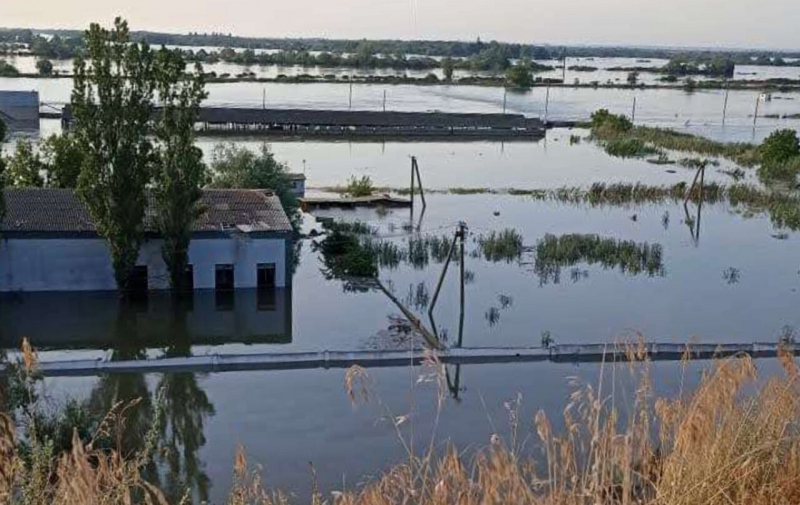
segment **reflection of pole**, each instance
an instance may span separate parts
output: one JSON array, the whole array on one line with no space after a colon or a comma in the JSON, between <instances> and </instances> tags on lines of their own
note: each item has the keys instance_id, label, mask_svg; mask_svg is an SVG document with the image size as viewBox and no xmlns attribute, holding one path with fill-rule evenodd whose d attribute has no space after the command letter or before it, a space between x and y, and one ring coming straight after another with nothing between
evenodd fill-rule
<instances>
[{"instance_id":1,"label":"reflection of pole","mask_svg":"<svg viewBox=\"0 0 800 505\"><path fill-rule=\"evenodd\" d=\"M421 180L421 177L418 164L416 157L412 157L412 168L416 174L416 179L417 185L422 203L423 211L425 210L427 206L426 202L423 188ZM412 175L412 182L413 180L413 173Z\"/></svg>"},{"instance_id":2,"label":"reflection of pole","mask_svg":"<svg viewBox=\"0 0 800 505\"><path fill-rule=\"evenodd\" d=\"M434 320L433 313L435 307L450 263L455 249L456 242L458 239L458 230L454 235L449 248L447 257L435 289L433 297L429 306L428 314L434 334L438 337L438 331Z\"/></svg>"},{"instance_id":3,"label":"reflection of pole","mask_svg":"<svg viewBox=\"0 0 800 505\"><path fill-rule=\"evenodd\" d=\"M550 92L550 88L549 83L546 88L546 98L545 103L544 122L546 126L548 119L549 98Z\"/></svg>"},{"instance_id":4,"label":"reflection of pole","mask_svg":"<svg viewBox=\"0 0 800 505\"><path fill-rule=\"evenodd\" d=\"M727 108L728 104L729 92L729 85L726 81L726 87L724 100L723 111L722 124L724 127L726 120Z\"/></svg>"},{"instance_id":5,"label":"reflection of pole","mask_svg":"<svg viewBox=\"0 0 800 505\"><path fill-rule=\"evenodd\" d=\"M349 105L348 107L350 111L352 108L352 101L353 89L353 85L352 80L349 85Z\"/></svg>"},{"instance_id":6,"label":"reflection of pole","mask_svg":"<svg viewBox=\"0 0 800 505\"><path fill-rule=\"evenodd\" d=\"M632 111L631 118L631 122L634 122L635 120L636 108L636 96L634 96L633 99Z\"/></svg>"},{"instance_id":7,"label":"reflection of pole","mask_svg":"<svg viewBox=\"0 0 800 505\"><path fill-rule=\"evenodd\" d=\"M506 112L507 98L507 88L504 88L503 105L503 114L507 113Z\"/></svg>"}]
</instances>

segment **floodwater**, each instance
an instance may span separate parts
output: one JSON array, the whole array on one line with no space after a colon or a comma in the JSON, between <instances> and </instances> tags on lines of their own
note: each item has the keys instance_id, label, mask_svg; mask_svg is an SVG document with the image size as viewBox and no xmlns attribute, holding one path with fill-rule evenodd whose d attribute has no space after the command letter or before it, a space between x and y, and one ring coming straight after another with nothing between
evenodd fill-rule
<instances>
[{"instance_id":1,"label":"floodwater","mask_svg":"<svg viewBox=\"0 0 800 505\"><path fill-rule=\"evenodd\" d=\"M403 252L413 238L451 237L459 220L469 227L465 258L466 288L464 347L540 346L545 335L557 344L610 342L644 337L661 342L771 342L794 335L800 321L800 238L796 232L773 225L770 216L720 204L684 207L673 202L635 206L591 207L502 194L428 194L424 215L403 210L318 211L315 216L364 221L377 230L377 239L392 242ZM375 388L372 405L351 406L344 390L343 370L109 375L95 378L48 378L44 384L56 403L73 396L95 412L103 412L118 400L145 398L134 412L127 440L135 446L151 422L148 411L158 390L165 386L167 427L160 437L179 456L160 465L161 482L177 496L182 485L192 486L196 496L221 503L229 485L236 444L244 444L252 461L264 465L266 481L305 497L311 487L310 460L322 490L352 488L406 455L388 418L410 414L400 433L414 436L416 451L436 432L437 449L448 441L472 449L485 446L493 433L508 437L507 401L522 393L524 431L538 408L557 418L571 393L568 375L596 384L600 370L596 364L535 364L451 366L441 418L436 416L436 392L433 384L416 385L419 370L404 368L369 371ZM315 239L301 239L292 288L267 292L243 291L222 299L212 292L200 292L179 305L157 292L133 306L121 305L114 293L19 294L0 296L0 345L11 351L27 336L46 361L98 357L120 360L231 353L420 348L421 342L410 336L397 308L381 292L350 290L342 281L326 277ZM411 155L418 158L425 188L541 189L615 182L663 185L692 180L693 170L609 157L577 130L553 130L540 142L274 142L271 147L277 158L307 176L310 188L343 185L350 176L369 175L377 186L407 187ZM796 121L760 119L755 133L749 116L756 94L731 91L727 126L721 127L722 92L707 92L552 89L549 116L579 120L601 106L625 113L637 96L637 122L674 127L723 139L758 140L777 127L798 125ZM497 112L503 101L501 89L470 87L358 86L354 86L354 108L378 108L385 88L392 109ZM423 317L443 265L436 255L381 268L380 277L408 307ZM543 251L548 242L576 237L596 236L604 243L629 244L653 261L639 271L618 257L551 258ZM347 85L287 85L267 85L267 106L346 108ZM436 309L436 326L452 343L458 327L458 268L451 268ZM509 260L491 261L479 253L480 237L509 228L521 235L524 253ZM263 85L241 83L210 86L210 104L261 105ZM69 80L0 79L0 88L39 88L43 101L67 101ZM681 369L676 363L653 364L653 382L659 391L675 394L681 386ZM507 96L508 110L533 115L543 114L544 89ZM763 113L794 113L799 106L790 93L761 104ZM706 180L729 183L725 163L708 171ZM702 363L685 370L687 386L697 379ZM207 154L219 139L203 137L197 141ZM232 138L225 139L256 149L261 140ZM43 133L58 130L58 121L42 121ZM767 372L775 368L770 360L758 364ZM573 146L570 135L583 138Z\"/></svg>"},{"instance_id":2,"label":"floodwater","mask_svg":"<svg viewBox=\"0 0 800 505\"><path fill-rule=\"evenodd\" d=\"M638 90L624 89L558 88L535 88L526 92L514 92L495 87L434 85L429 86L364 84L354 84L351 105L350 86L345 83L303 84L239 82L209 84L207 106L347 109L382 110L385 91L387 110L408 111L431 111L500 113L505 102L507 112L558 120L586 120L597 109L606 108L615 113L634 114L638 123L668 127L721 140L740 141L760 141L777 128L798 128L800 119L783 119L800 113L800 104L795 93L774 93L771 102L759 101L760 91L731 91L728 96L726 121L723 125L723 110L726 100L724 90L711 90L688 93L679 89ZM72 84L71 79L0 78L0 89L23 90L38 90L43 103L59 106L69 101ZM43 132L57 130L59 126L57 121L43 121ZM753 121L757 102L759 119Z\"/></svg>"}]
</instances>

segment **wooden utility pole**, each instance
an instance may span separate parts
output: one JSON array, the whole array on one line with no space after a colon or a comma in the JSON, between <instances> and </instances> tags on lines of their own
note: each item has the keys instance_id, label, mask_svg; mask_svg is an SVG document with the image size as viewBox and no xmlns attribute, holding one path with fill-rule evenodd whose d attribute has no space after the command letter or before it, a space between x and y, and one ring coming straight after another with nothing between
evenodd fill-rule
<instances>
[{"instance_id":1,"label":"wooden utility pole","mask_svg":"<svg viewBox=\"0 0 800 505\"><path fill-rule=\"evenodd\" d=\"M504 87L503 106L503 114L506 114L507 96L507 87Z\"/></svg>"},{"instance_id":2,"label":"wooden utility pole","mask_svg":"<svg viewBox=\"0 0 800 505\"><path fill-rule=\"evenodd\" d=\"M756 126L758 115L761 98L761 97L760 93L757 97L755 106L755 110L753 118L753 127L755 128Z\"/></svg>"},{"instance_id":3,"label":"wooden utility pole","mask_svg":"<svg viewBox=\"0 0 800 505\"><path fill-rule=\"evenodd\" d=\"M348 109L351 110L352 110L352 104L353 88L353 84L352 79L349 84L349 102Z\"/></svg>"},{"instance_id":4,"label":"wooden utility pole","mask_svg":"<svg viewBox=\"0 0 800 505\"><path fill-rule=\"evenodd\" d=\"M729 94L729 84L726 80L726 87L725 92L723 109L722 124L724 127L726 120L727 108L728 104Z\"/></svg>"},{"instance_id":5,"label":"wooden utility pole","mask_svg":"<svg viewBox=\"0 0 800 505\"><path fill-rule=\"evenodd\" d=\"M636 109L636 97L634 94L633 101L631 118L631 122L633 122L635 121Z\"/></svg>"},{"instance_id":6,"label":"wooden utility pole","mask_svg":"<svg viewBox=\"0 0 800 505\"><path fill-rule=\"evenodd\" d=\"M467 229L466 223L459 222L448 250L448 254L428 309L428 314L434 334L438 340L438 332L433 315L445 277L454 254L457 242L459 243L460 293L460 302L459 323L457 347L461 347L463 342L463 334L465 314L465 244Z\"/></svg>"},{"instance_id":7,"label":"wooden utility pole","mask_svg":"<svg viewBox=\"0 0 800 505\"><path fill-rule=\"evenodd\" d=\"M262 109L266 110L266 89L265 86L262 90Z\"/></svg>"},{"instance_id":8,"label":"wooden utility pole","mask_svg":"<svg viewBox=\"0 0 800 505\"><path fill-rule=\"evenodd\" d=\"M387 93L385 89L383 91L383 112L386 112L386 101Z\"/></svg>"},{"instance_id":9,"label":"wooden utility pole","mask_svg":"<svg viewBox=\"0 0 800 505\"><path fill-rule=\"evenodd\" d=\"M546 98L545 102L544 121L545 125L547 124L548 118L549 97L550 93L550 88L549 83L546 88Z\"/></svg>"}]
</instances>

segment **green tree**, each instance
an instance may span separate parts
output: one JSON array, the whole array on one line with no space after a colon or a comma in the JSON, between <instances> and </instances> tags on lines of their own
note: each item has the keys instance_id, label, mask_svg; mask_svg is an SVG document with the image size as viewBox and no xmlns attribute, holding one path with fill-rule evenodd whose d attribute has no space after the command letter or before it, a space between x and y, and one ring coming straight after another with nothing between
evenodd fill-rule
<instances>
[{"instance_id":1,"label":"green tree","mask_svg":"<svg viewBox=\"0 0 800 505\"><path fill-rule=\"evenodd\" d=\"M454 59L447 57L443 59L441 64L444 76L444 80L448 82L452 82L455 68Z\"/></svg>"},{"instance_id":2,"label":"green tree","mask_svg":"<svg viewBox=\"0 0 800 505\"><path fill-rule=\"evenodd\" d=\"M75 121L74 132L78 144L86 155L78 181L78 193L92 217L98 232L108 242L118 289L125 290L128 286L130 275L136 263L144 232L143 222L146 206L145 186L150 179L150 166L152 159L152 144L148 137L153 110L154 80L153 75L154 55L146 43L131 43L127 22L117 18L111 31L93 23L85 35L86 53L75 59L74 85L71 101Z\"/></svg>"},{"instance_id":3,"label":"green tree","mask_svg":"<svg viewBox=\"0 0 800 505\"><path fill-rule=\"evenodd\" d=\"M6 132L7 130L6 125L1 116L0 119L0 221L5 217L5 203L3 193L5 178L5 162L2 151L2 145L5 139Z\"/></svg>"},{"instance_id":4,"label":"green tree","mask_svg":"<svg viewBox=\"0 0 800 505\"><path fill-rule=\"evenodd\" d=\"M19 70L13 65L9 63L3 59L0 59L0 77L15 77L19 76Z\"/></svg>"},{"instance_id":5,"label":"green tree","mask_svg":"<svg viewBox=\"0 0 800 505\"><path fill-rule=\"evenodd\" d=\"M528 62L524 61L520 61L515 65L507 70L506 75L506 80L511 85L520 88L528 88L532 86L534 82L532 73Z\"/></svg>"},{"instance_id":6,"label":"green tree","mask_svg":"<svg viewBox=\"0 0 800 505\"><path fill-rule=\"evenodd\" d=\"M266 143L262 145L258 154L246 148L230 143L217 145L213 148L211 167L212 180L210 185L214 188L237 188L270 189L278 196L284 209L295 225L299 217L298 202L292 191L291 184L288 175L288 169L286 165L277 161Z\"/></svg>"},{"instance_id":7,"label":"green tree","mask_svg":"<svg viewBox=\"0 0 800 505\"><path fill-rule=\"evenodd\" d=\"M36 65L37 70L41 76L42 75L48 76L52 74L53 70L53 64L49 59L43 58L37 60Z\"/></svg>"},{"instance_id":8,"label":"green tree","mask_svg":"<svg viewBox=\"0 0 800 505\"><path fill-rule=\"evenodd\" d=\"M45 182L42 174L46 168L40 158L39 154L35 151L31 142L26 139L22 139L17 142L14 154L8 161L5 173L6 182L9 186L20 187L43 187Z\"/></svg>"},{"instance_id":9,"label":"green tree","mask_svg":"<svg viewBox=\"0 0 800 505\"><path fill-rule=\"evenodd\" d=\"M76 188L82 165L85 158L84 153L73 134L68 132L59 135L54 134L45 139L41 145L42 157L46 166L47 175L46 186L61 188Z\"/></svg>"},{"instance_id":10,"label":"green tree","mask_svg":"<svg viewBox=\"0 0 800 505\"><path fill-rule=\"evenodd\" d=\"M162 256L169 270L171 287L177 291L183 290L183 274L188 264L188 252L193 224L202 212L199 203L202 193L201 188L206 179L206 169L202 151L195 146L195 125L200 105L207 95L205 91L202 67L197 63L194 75L187 77L185 71L185 61L179 52L163 49L158 52L156 60L156 94L161 107L155 123L155 137L158 143L155 153L156 160L154 170L154 195L157 208L156 221L163 238Z\"/></svg>"},{"instance_id":11,"label":"green tree","mask_svg":"<svg viewBox=\"0 0 800 505\"><path fill-rule=\"evenodd\" d=\"M638 72L629 72L627 76L627 83L631 86L636 86L638 82L638 76L639 76Z\"/></svg>"}]
</instances>

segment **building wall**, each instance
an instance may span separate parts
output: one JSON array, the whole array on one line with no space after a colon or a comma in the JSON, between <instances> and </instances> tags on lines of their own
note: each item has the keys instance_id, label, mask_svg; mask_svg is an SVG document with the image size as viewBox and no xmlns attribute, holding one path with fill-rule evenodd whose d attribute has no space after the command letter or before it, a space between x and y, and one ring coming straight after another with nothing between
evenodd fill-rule
<instances>
[{"instance_id":1,"label":"building wall","mask_svg":"<svg viewBox=\"0 0 800 505\"><path fill-rule=\"evenodd\" d=\"M63 238L44 239L22 238L3 238L0 247L0 292L19 291L84 291L116 289L110 253L104 241L99 238ZM222 238L205 238L193 239L190 245L189 260L194 267L194 289L213 289L215 285L215 264L233 264L235 288L253 288L257 286L257 263L274 263L276 268L275 279L276 287L285 287L287 283L286 263L288 242L283 238L251 238L245 235ZM167 289L169 285L168 271L161 255L162 239L147 240L142 246L138 264L148 266L148 285L151 290Z\"/></svg>"}]
</instances>

